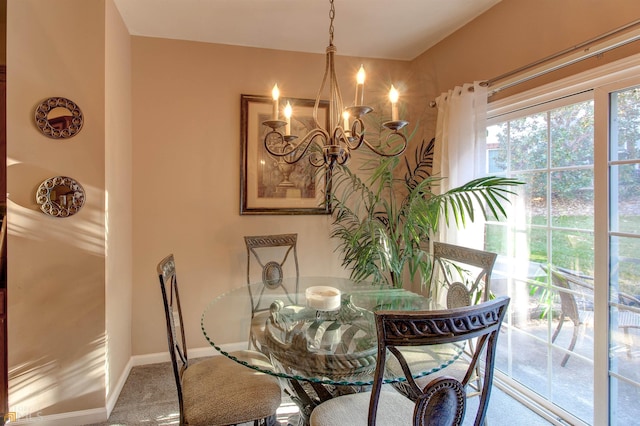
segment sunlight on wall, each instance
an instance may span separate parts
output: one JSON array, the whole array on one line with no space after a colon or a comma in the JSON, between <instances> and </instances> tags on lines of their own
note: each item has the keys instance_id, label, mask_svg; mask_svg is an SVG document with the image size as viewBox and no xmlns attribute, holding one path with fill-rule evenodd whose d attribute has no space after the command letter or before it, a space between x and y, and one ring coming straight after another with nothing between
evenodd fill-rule
<instances>
[{"instance_id":1,"label":"sunlight on wall","mask_svg":"<svg viewBox=\"0 0 640 426\"><path fill-rule=\"evenodd\" d=\"M18 419L32 419L41 416L40 408L45 408L69 397L73 398L98 392L102 392L104 377L104 354L105 339L101 337L90 344L85 355L78 358L77 362L68 365L64 359L55 358L49 355L23 363L10 369L9 374L9 401L10 411L16 412ZM61 388L60 383L71 384Z\"/></svg>"},{"instance_id":2,"label":"sunlight on wall","mask_svg":"<svg viewBox=\"0 0 640 426\"><path fill-rule=\"evenodd\" d=\"M105 250L103 212L105 191L79 178L85 192L85 202L81 210L73 216L62 218L48 216L41 211L35 199L36 190L42 181L60 173L40 166L8 159L8 243L11 247L9 258L9 348L9 407L22 419L35 419L60 412L75 411L77 407L95 408L104 407L105 365L106 341L104 323L104 278Z\"/></svg>"},{"instance_id":3,"label":"sunlight on wall","mask_svg":"<svg viewBox=\"0 0 640 426\"><path fill-rule=\"evenodd\" d=\"M8 224L8 234L32 240L60 242L66 245L70 245L96 255L104 256L104 240L103 211L104 191L80 182L85 191L85 203L81 210L73 216L66 218L49 218L55 221L56 226L51 226L44 220L44 213L40 211L35 199L35 191L41 182L34 178L35 174L42 175L42 171L37 170L8 158L8 172L11 177L15 176L19 179L27 178L33 182L33 191L13 191L8 187L8 199L10 216ZM15 171L19 168L23 169L16 176Z\"/></svg>"}]
</instances>

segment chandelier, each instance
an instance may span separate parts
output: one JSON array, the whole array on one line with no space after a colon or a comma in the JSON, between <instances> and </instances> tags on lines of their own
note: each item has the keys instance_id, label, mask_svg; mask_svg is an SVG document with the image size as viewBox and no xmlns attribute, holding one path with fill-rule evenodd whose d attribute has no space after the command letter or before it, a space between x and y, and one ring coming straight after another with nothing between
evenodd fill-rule
<instances>
[{"instance_id":1,"label":"chandelier","mask_svg":"<svg viewBox=\"0 0 640 426\"><path fill-rule=\"evenodd\" d=\"M273 106L271 119L262 123L270 129L264 137L264 145L268 153L289 164L296 163L306 156L314 167L325 167L330 172L336 164L343 165L350 159L351 152L365 145L376 154L385 157L393 157L401 154L405 151L407 144L406 136L399 131L409 123L398 119L398 92L392 84L389 94L391 105L391 121L382 123L386 136L383 142L373 146L365 137L365 125L362 118L373 111L372 107L363 105L365 73L362 65L356 76L356 89L353 106L344 106L334 67L334 57L337 49L333 44L334 29L333 24L335 16L334 0L330 0L329 45L326 50L326 64L323 80L316 97L313 112L313 127L305 136L290 135L291 119L293 112L289 102L284 109L285 120L280 120L279 101L280 94L276 83L272 91ZM329 91L328 128L324 129L318 120L318 111L322 95L327 87Z\"/></svg>"}]
</instances>

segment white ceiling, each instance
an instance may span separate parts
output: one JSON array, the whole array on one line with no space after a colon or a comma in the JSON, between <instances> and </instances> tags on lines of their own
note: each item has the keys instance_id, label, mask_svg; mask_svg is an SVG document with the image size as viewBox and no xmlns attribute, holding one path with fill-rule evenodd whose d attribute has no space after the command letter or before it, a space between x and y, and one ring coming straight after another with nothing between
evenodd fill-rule
<instances>
[{"instance_id":1,"label":"white ceiling","mask_svg":"<svg viewBox=\"0 0 640 426\"><path fill-rule=\"evenodd\" d=\"M324 53L329 41L329 0L114 0L131 35L167 38L283 50L317 53ZM340 55L388 59L411 60L499 2L501 0L335 0L334 43Z\"/></svg>"}]
</instances>

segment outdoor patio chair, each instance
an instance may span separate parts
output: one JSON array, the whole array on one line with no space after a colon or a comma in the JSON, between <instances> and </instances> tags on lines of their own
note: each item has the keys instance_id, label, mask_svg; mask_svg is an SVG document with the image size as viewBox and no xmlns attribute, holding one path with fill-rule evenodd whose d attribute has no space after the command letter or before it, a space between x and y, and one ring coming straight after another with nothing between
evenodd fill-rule
<instances>
[{"instance_id":1,"label":"outdoor patio chair","mask_svg":"<svg viewBox=\"0 0 640 426\"><path fill-rule=\"evenodd\" d=\"M263 303L263 295L268 291L277 289L284 290L284 294L288 296L290 302L295 304L294 296L298 291L299 267L297 253L297 233L271 235L249 236L244 237L247 253L247 285L251 300L252 320L250 329L249 348L253 347L266 353L266 349L261 347L254 336L261 334L269 314L270 304ZM292 282L288 288L283 285L284 276L292 277ZM256 295L252 290L253 283L261 283L260 290Z\"/></svg>"},{"instance_id":2,"label":"outdoor patio chair","mask_svg":"<svg viewBox=\"0 0 640 426\"><path fill-rule=\"evenodd\" d=\"M544 271L551 274L552 284L557 287L560 300L560 316L555 330L550 341L554 343L562 328L566 318L570 319L574 325L572 338L560 366L565 367L576 344L579 332L580 325L593 322L593 284L588 281L593 281L593 278L562 268L552 266L548 268L544 265L540 265ZM617 325L625 334L627 353L631 357L631 338L629 330L633 328L640 329L640 314L629 309L625 309L625 306L633 306L640 307L640 299L619 291L618 296L620 305L618 312Z\"/></svg>"},{"instance_id":3,"label":"outdoor patio chair","mask_svg":"<svg viewBox=\"0 0 640 426\"><path fill-rule=\"evenodd\" d=\"M310 419L311 426L360 425L450 425L461 425L464 418L466 407L465 389L479 364L483 359L483 386L473 425L478 426L484 422L492 386L496 350L500 327L507 310L510 299L504 296L477 305L445 310L423 311L375 311L378 348L372 391L340 396L322 403L313 410ZM401 350L402 346L421 346L462 342L477 338L477 345L462 380L444 376L434 379L424 387L414 380ZM404 372L411 399L397 392L382 390L386 359L398 361Z\"/></svg>"},{"instance_id":4,"label":"outdoor patio chair","mask_svg":"<svg viewBox=\"0 0 640 426\"><path fill-rule=\"evenodd\" d=\"M277 377L255 371L249 365L259 365L263 368L270 365L268 358L259 352L246 350L233 353L234 357L243 360L249 366L244 366L224 356L216 356L194 363L189 362L175 266L174 255L170 254L159 262L157 267L165 312L168 346L178 394L180 425L195 425L204 426L225 425L252 422L256 425L276 425L276 411L281 403L281 390Z\"/></svg>"}]
</instances>

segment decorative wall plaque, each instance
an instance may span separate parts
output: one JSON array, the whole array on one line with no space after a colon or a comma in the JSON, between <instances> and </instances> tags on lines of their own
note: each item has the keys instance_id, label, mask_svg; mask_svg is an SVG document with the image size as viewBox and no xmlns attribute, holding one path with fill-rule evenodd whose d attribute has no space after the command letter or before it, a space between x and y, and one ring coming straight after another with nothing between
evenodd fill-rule
<instances>
[{"instance_id":1,"label":"decorative wall plaque","mask_svg":"<svg viewBox=\"0 0 640 426\"><path fill-rule=\"evenodd\" d=\"M56 217L68 217L78 212L84 204L85 200L85 193L83 187L72 178L63 176L57 176L48 179L41 183L37 191L36 197L36 201L40 206L41 209L45 214Z\"/></svg>"},{"instance_id":2,"label":"decorative wall plaque","mask_svg":"<svg viewBox=\"0 0 640 426\"><path fill-rule=\"evenodd\" d=\"M82 110L73 102L65 98L57 97L53 97L45 100L37 106L35 113L35 121L37 126L44 135L54 139L69 138L74 136L82 130L83 122Z\"/></svg>"}]
</instances>

